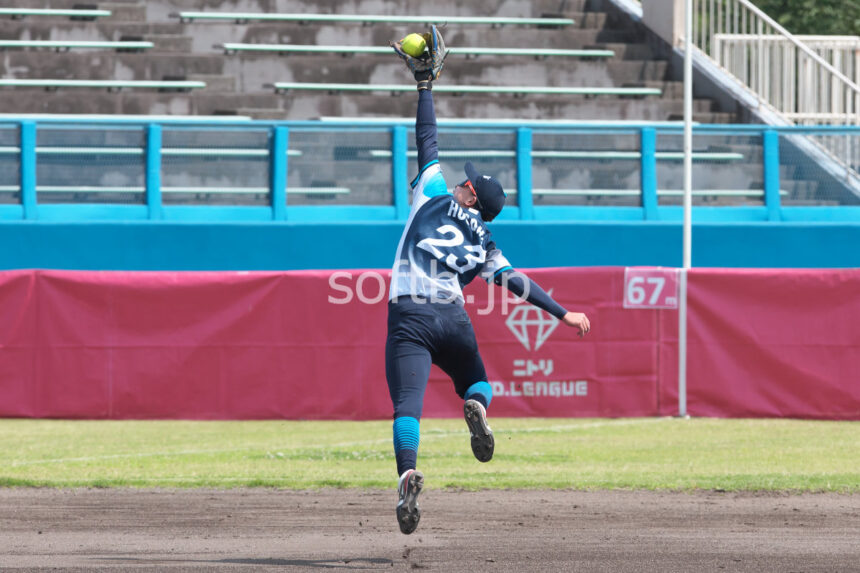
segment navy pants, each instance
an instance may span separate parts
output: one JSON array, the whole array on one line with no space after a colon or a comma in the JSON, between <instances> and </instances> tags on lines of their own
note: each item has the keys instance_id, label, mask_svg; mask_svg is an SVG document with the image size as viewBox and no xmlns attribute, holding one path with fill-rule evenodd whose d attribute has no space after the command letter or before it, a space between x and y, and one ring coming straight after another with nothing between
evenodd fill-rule
<instances>
[{"instance_id":1,"label":"navy pants","mask_svg":"<svg viewBox=\"0 0 860 573\"><path fill-rule=\"evenodd\" d=\"M462 398L473 383L487 380L485 368L479 353L474 331L469 316L462 306L454 303L430 302L421 298L417 301L405 296L396 302L390 300L388 310L388 333L386 345L386 375L395 418L407 416L420 420L425 392L432 364L439 366L452 380L457 394Z\"/></svg>"}]
</instances>

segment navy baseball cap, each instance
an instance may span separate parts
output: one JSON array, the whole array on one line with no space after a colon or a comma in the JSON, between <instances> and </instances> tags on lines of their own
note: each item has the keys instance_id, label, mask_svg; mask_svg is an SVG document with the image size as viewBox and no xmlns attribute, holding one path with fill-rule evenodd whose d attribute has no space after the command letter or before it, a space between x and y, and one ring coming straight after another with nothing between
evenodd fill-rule
<instances>
[{"instance_id":1,"label":"navy baseball cap","mask_svg":"<svg viewBox=\"0 0 860 573\"><path fill-rule=\"evenodd\" d=\"M464 167L465 172L468 178L475 190L477 198L477 202L476 207L481 214L484 221L489 222L493 220L501 211L504 207L506 195L500 183L494 177L479 174L477 170L471 162L467 162Z\"/></svg>"}]
</instances>

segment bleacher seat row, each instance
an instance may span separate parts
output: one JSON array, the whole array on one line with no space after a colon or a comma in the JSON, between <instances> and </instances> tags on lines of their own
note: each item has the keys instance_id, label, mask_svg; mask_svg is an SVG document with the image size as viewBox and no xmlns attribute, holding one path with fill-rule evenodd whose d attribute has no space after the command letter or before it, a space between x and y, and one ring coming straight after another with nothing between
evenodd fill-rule
<instances>
[{"instance_id":1,"label":"bleacher seat row","mask_svg":"<svg viewBox=\"0 0 860 573\"><path fill-rule=\"evenodd\" d=\"M361 54L391 54L391 47L383 46L308 45L244 43L228 42L221 44L216 44L215 48L222 48L227 55L242 52L307 53L330 54L337 53L346 55ZM453 55L463 55L469 57L477 57L482 55L497 56L528 56L540 59L551 57L608 58L615 56L613 50L589 49L579 49L525 48L462 47L458 46L449 49L449 57Z\"/></svg>"},{"instance_id":2,"label":"bleacher seat row","mask_svg":"<svg viewBox=\"0 0 860 573\"><path fill-rule=\"evenodd\" d=\"M103 50L108 49L132 51L150 49L155 45L150 41L86 41L64 40L6 40L0 39L0 49L19 48L47 48L57 50L88 49Z\"/></svg>"},{"instance_id":3,"label":"bleacher seat row","mask_svg":"<svg viewBox=\"0 0 860 573\"><path fill-rule=\"evenodd\" d=\"M93 20L97 18L109 17L113 13L109 10L80 8L61 9L57 8L32 8L17 7L13 8L0 8L0 16L9 16L16 19L20 19L29 16L66 17L75 20Z\"/></svg>"},{"instance_id":4,"label":"bleacher seat row","mask_svg":"<svg viewBox=\"0 0 860 573\"><path fill-rule=\"evenodd\" d=\"M666 87L659 67L630 57L648 56L648 50L635 54L618 42L629 32L612 30L604 13L587 11L583 0L573 0L568 12L560 14L546 2L535 3L533 15L446 13L428 15L319 13L316 5L289 13L219 10L201 1L206 10L172 12L170 2L130 2L119 4L50 9L7 8L0 13L32 22L14 26L0 40L0 50L8 50L14 75L6 74L0 88L59 90L67 88L123 92L122 99L84 98L75 103L36 96L44 105L27 104L30 98L8 97L11 107L41 112L52 106L65 113L77 105L83 113L100 113L107 108L119 113L139 113L143 108L162 115L166 110L205 115L231 113L266 119L287 118L300 119L364 109L363 115L380 115L381 102L371 102L364 94L400 92L403 73L389 56L388 40L417 26L425 26L430 22L444 24L452 57L481 58L481 64L453 65L439 91L458 94L455 114L461 117L486 117L487 111L503 116L522 106L516 100L529 95L544 100L549 105L530 108L528 119L551 116L589 118L602 116L586 105L579 116L569 115L577 96L604 96L600 109L619 108L607 119L667 120ZM304 56L360 55L365 81L355 81L347 67L330 65L326 59L310 62ZM553 83L547 82L538 61L551 58L574 58L582 64L565 65L566 76ZM489 69L506 65L512 72L498 76L520 79L510 85L475 76L474 70ZM100 67L84 66L82 50L107 52ZM501 107L472 112L479 99L491 94ZM27 50L52 49L63 54L39 59L27 57ZM350 43L323 42L337 36L340 29L349 33ZM267 59L270 55L291 54L289 61ZM214 49L237 58L218 60ZM404 113L405 101L386 112ZM615 97L627 98L615 104L609 102Z\"/></svg>"},{"instance_id":5,"label":"bleacher seat row","mask_svg":"<svg viewBox=\"0 0 860 573\"><path fill-rule=\"evenodd\" d=\"M413 24L418 25L473 24L495 26L509 26L513 25L526 26L562 27L573 25L574 21L569 18L534 18L512 17L462 16L434 15L418 16L349 14L279 13L245 13L212 11L204 12L185 11L171 14L171 16L185 22L191 22L196 20L211 21L232 21L238 23L245 23L255 21L269 21L311 23L335 22L340 23L349 22L367 24Z\"/></svg>"}]
</instances>

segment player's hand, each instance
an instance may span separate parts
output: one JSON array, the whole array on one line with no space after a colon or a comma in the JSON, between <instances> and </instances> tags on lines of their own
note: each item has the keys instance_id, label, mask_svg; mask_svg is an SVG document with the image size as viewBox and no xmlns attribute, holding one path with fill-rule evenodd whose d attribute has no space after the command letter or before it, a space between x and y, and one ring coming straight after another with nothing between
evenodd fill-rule
<instances>
[{"instance_id":1,"label":"player's hand","mask_svg":"<svg viewBox=\"0 0 860 573\"><path fill-rule=\"evenodd\" d=\"M581 338L590 331L590 321L584 313L573 312L569 312L563 317L562 321L567 325L578 329L578 334Z\"/></svg>"}]
</instances>

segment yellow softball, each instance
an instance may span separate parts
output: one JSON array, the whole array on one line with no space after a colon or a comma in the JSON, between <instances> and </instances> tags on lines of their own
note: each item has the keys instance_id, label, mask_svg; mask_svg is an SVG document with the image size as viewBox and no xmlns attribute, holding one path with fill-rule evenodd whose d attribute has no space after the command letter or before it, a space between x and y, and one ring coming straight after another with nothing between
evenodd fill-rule
<instances>
[{"instance_id":1,"label":"yellow softball","mask_svg":"<svg viewBox=\"0 0 860 573\"><path fill-rule=\"evenodd\" d=\"M419 57L424 53L426 46L426 42L423 36L417 33L412 33L401 39L401 50L412 57Z\"/></svg>"}]
</instances>

